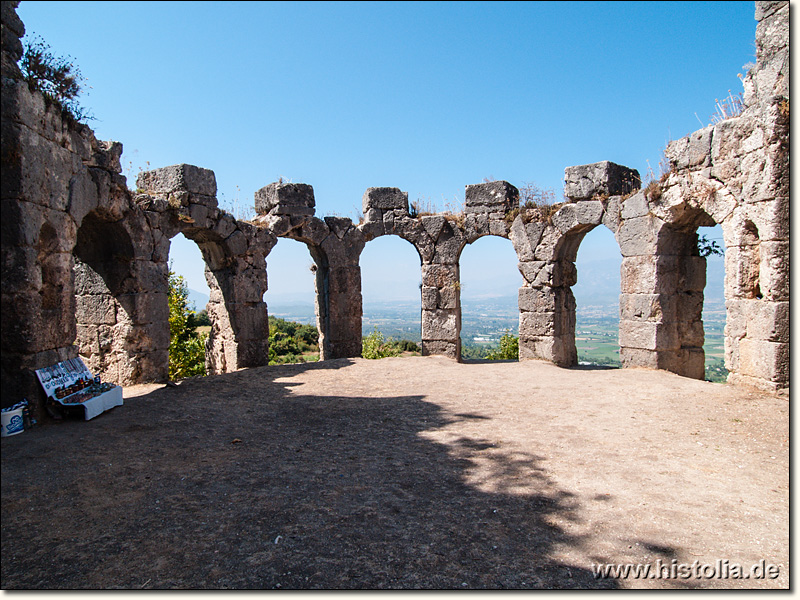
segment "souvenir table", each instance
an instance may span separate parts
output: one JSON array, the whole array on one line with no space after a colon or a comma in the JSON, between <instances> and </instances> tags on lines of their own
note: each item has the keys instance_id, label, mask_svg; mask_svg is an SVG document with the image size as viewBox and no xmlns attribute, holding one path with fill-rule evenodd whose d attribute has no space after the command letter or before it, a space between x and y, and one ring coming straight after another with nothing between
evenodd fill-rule
<instances>
[{"instance_id":1,"label":"souvenir table","mask_svg":"<svg viewBox=\"0 0 800 600\"><path fill-rule=\"evenodd\" d=\"M74 358L56 364L50 367L36 370L36 374L49 399L63 406L83 406L85 420L92 419L107 410L123 404L122 388L113 384L100 382L99 377L93 378L89 371L80 358Z\"/></svg>"}]
</instances>

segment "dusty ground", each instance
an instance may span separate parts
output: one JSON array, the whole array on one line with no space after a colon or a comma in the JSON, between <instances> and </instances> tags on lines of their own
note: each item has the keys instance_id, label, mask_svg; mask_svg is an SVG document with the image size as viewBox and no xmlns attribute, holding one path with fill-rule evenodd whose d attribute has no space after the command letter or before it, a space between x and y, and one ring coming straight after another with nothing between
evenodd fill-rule
<instances>
[{"instance_id":1,"label":"dusty ground","mask_svg":"<svg viewBox=\"0 0 800 600\"><path fill-rule=\"evenodd\" d=\"M564 370L542 362L459 364L436 356L369 361L360 359L260 368L166 387L130 388L124 405L89 421L71 420L49 424L2 441L2 588L294 588L789 587L789 395L772 395L643 370ZM691 577L594 579L592 563L661 563L667 576L741 565L748 570L762 560L781 569L777 579L714 579Z\"/></svg>"}]
</instances>

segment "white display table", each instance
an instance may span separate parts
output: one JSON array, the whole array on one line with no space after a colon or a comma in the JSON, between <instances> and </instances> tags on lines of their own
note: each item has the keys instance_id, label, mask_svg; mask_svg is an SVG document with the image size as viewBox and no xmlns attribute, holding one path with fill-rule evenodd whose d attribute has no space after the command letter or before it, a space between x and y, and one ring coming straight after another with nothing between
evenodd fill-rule
<instances>
[{"instance_id":1,"label":"white display table","mask_svg":"<svg viewBox=\"0 0 800 600\"><path fill-rule=\"evenodd\" d=\"M84 398L93 389L89 386L64 397L58 398L55 391L60 390L59 395L65 390L81 380L91 380L91 374L80 358L66 360L50 367L36 370L37 376L49 399L65 407L80 406L84 408L85 421L91 419L114 407L123 405L122 387L118 386L111 386L106 391L90 397ZM75 398L80 398L81 402L76 402ZM106 388L110 384L103 384Z\"/></svg>"}]
</instances>

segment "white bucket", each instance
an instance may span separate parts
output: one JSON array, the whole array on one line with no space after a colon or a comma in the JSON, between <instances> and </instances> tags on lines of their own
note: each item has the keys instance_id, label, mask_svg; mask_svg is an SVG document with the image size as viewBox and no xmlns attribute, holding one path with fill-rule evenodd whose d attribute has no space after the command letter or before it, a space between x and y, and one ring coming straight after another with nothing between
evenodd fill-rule
<instances>
[{"instance_id":1,"label":"white bucket","mask_svg":"<svg viewBox=\"0 0 800 600\"><path fill-rule=\"evenodd\" d=\"M18 434L24 431L23 419L22 415L23 411L21 407L15 410L0 412L0 423L2 426L0 433L0 437L6 437Z\"/></svg>"}]
</instances>

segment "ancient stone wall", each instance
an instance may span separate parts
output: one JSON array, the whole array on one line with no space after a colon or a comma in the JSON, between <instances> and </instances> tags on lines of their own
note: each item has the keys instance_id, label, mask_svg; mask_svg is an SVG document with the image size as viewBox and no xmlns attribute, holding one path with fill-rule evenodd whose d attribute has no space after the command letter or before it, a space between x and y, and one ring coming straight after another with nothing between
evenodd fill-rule
<instances>
[{"instance_id":1,"label":"ancient stone wall","mask_svg":"<svg viewBox=\"0 0 800 600\"><path fill-rule=\"evenodd\" d=\"M706 260L698 255L697 227L721 224L726 246L726 363L731 380L770 389L788 386L789 217L788 124L788 2L756 2L758 64L744 77L746 109L742 115L701 130L667 147L671 172L642 190L638 172L607 161L565 169L565 203L553 206L520 205L520 192L505 180L466 186L464 211L459 214L410 214L407 193L395 188L368 188L362 197L364 220L315 216L315 197L310 184L275 182L255 192L256 219L240 222L218 208L214 172L180 164L140 174L132 193L120 171L121 143L97 141L89 128L71 121L23 82L17 66L24 29L12 3L2 3L2 405L39 394L32 370L81 354L91 369L120 384L166 380L169 342L167 283L169 242L178 232L197 243L203 255L211 297L208 307L212 328L207 345L207 367L211 374L264 365L268 362L267 280L269 254L280 236L306 243L316 267L316 308L322 360L360 355L362 313L360 255L366 243L382 235L398 235L413 245L420 256L422 353L460 358L461 313L459 259L465 246L488 234L509 239L515 248L524 282L519 291L520 359L544 359L566 367L576 364L574 283L578 280L575 262L580 242L593 227L605 226L614 233L622 253L619 340L622 365L665 369L690 377L704 377L702 311Z\"/></svg>"}]
</instances>

